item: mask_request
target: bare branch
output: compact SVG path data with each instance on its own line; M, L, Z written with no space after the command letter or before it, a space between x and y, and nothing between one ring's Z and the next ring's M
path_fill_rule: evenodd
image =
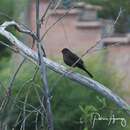
M41 23L43 23L45 17L48 11L52 4L52 2L53 2L55 1L51 0L50 1L48 5L46 10L45 11L45 12L41 18Z
M16 29L18 31L22 33L28 34L29 35L36 40L38 39L35 33L28 29L24 29L26 28L22 25L21 25L14 21L8 22L9 21L5 22L0 26L3 27L5 29L10 26L14 26Z
M8 87L8 96L11 96L12 90L13 85L17 75L21 68L23 64L26 60L26 58L24 58L19 65L15 72L13 76L11 76L11 80Z
M23 122L21 126L23 129L24 130L25 130L26 124L26 119L25 121L26 113L26 106L29 94L29 88L28 90L25 97L23 108Z
M18 51L9 45L2 41L0 41L0 45L1 44L7 47L11 50L16 53L18 53Z
M40 40L41 42L43 40L46 35L50 30L53 26L54 26L61 20L66 16L68 16L66 15L70 13L69 12L72 8L69 9L69 10L65 12L62 16L57 19L53 24L48 27L48 28L42 36Z
M41 75L41 79L43 83L43 85L42 86L44 91L43 92L43 97L45 97L45 99L43 103L45 105L47 118L48 124L48 130L54 130L53 120L51 106L49 95L49 88L48 83L47 72L47 68L42 57L46 55L43 47L43 51L42 52L42 48L41 44L42 45L40 41L40 29L41 27L39 14L40 10L40 0L37 0L36 3L36 31L37 29L36 33L38 38L37 43L38 55L38 59L39 67Z
M121 7L120 10L115 21L114 22L112 28L113 28L121 16L124 10L123 11Z
M44 57L43 56L43 60L47 67L56 72L82 85L85 87L92 89L103 95L114 102L121 108L124 110L130 115L129 106L125 101L109 89L100 83L96 81L85 76L78 73L69 73L65 67L59 64ZM0 34L7 38L9 41L19 49L19 53L28 59L38 64L38 56L37 52L34 51L30 48L25 45L20 41L13 35L10 32L6 31L1 25L0 30Z

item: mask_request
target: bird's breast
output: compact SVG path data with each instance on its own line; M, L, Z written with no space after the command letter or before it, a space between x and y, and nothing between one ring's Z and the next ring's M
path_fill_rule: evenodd
M72 66L74 63L73 59L71 59L71 58L68 54L64 54L63 57L64 61L67 65Z

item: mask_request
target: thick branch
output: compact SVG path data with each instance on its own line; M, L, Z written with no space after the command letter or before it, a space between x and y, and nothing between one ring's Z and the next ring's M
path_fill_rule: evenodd
M11 21L6 21L8 22L4 22L1 26L4 30L5 29L10 26L14 26L16 29L18 31L22 33L28 34L29 35L36 40L38 39L35 33L30 30L26 28L26 30L24 26L18 24L17 22L13 21L9 22Z
M55 62L43 57L43 60L44 62L48 67L49 68L54 71L65 76L66 77L78 83L83 85L85 87L89 87L89 88L94 90L103 95L114 102L121 108L123 109L130 115L129 105L121 98L106 87L98 82L85 76L78 73L72 73L68 72L66 68L63 66ZM37 64L38 64L38 54L36 52L29 48L25 45L9 32L7 31L1 26L0 29L0 34L7 38L9 41L19 49L19 53L24 56L26 57Z

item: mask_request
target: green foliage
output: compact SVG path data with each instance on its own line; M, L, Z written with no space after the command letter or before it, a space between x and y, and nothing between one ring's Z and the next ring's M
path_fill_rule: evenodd
M84 0L88 3L99 5L101 5L103 8L103 10L99 11L99 17L105 18L108 19L108 18L111 19L116 20L116 19L119 14L121 8L122 10L122 12L119 18L115 28L115 31L119 33L125 33L130 31L130 14L129 16L130 12L130 0L124 0L126 1L120 0Z
M91 105L88 105L87 107L86 105L84 109L81 105L80 108L83 113L81 120L83 120L83 122L86 130L87 127L87 129L91 128L92 124L92 113L99 111L97 109L97 108Z
M50 92L52 107L54 115L54 121L55 129L60 130L73 130L71 129L77 130L81 129L86 130L91 130L91 112L98 112L107 117L112 113L117 113L118 117L122 116L127 118L124 111L116 111L119 109L112 102L101 95L90 89L82 86L68 79L63 76L59 76L59 75L52 71L48 70L48 76L49 84L51 92ZM37 74L34 80L30 80L33 75L35 70L35 66L30 63L26 62L16 78L16 80L13 89L13 95L10 99L10 102L4 111L0 112L0 118L3 123L8 123L9 127L8 130L10 130L13 126L17 130L19 129L23 121L23 113L25 100L27 97L26 110L26 116L31 112L40 107L41 105L39 100L42 96L42 91L40 79L39 74ZM102 83L110 88L115 90L121 86L119 81L121 77L116 77L117 73L116 72L112 73L114 69L105 64L104 59L105 51L101 54L97 54L86 60L86 65L89 71L94 75L94 79ZM13 66L11 62L7 62L7 59L2 61L4 65L0 65L1 69L0 72L0 80L3 84L3 86L8 86L9 79L10 79L14 70L9 69ZM109 130L113 129L122 129L119 124L107 126L107 124L103 122L97 122L93 130L101 130L105 129ZM35 124L36 116L37 112L35 111L27 118L26 123L26 129L35 130ZM38 129L41 130L43 126L41 122L43 116L38 113ZM83 71L78 69L73 71L78 71L86 75ZM4 94L1 93L1 99L3 99ZM3 91L5 89L0 89Z
M14 20L18 20L19 22L19 17L22 12L26 9L28 1L24 0L0 0L0 24L1 24L6 21ZM10 53L6 47L0 43L0 58L4 56L4 57L8 57L10 54ZM6 43L6 44L10 44L10 43L7 39L0 35L0 41L2 41ZM16 30L13 29L15 28L8 28L9 31L16 34L15 30L16 32Z
M7 17L4 14L6 14L7 16L13 17L13 15L15 10L14 5L15 5L14 3L15 3L15 0L2 0L0 1L0 15L1 17L0 17L0 23L4 22L4 20L7 20ZM3 14L3 13L5 13ZM3 15L2 14L3 14Z
M1 24L6 20L8 20L8 16L13 17L14 11L14 0L1 0L0 3L0 24ZM8 55L9 54L7 50L6 51L5 46L1 45L1 42L0 45L0 50L2 53L1 52L0 57L4 55L5 57L7 52ZM0 40L5 42L8 40L5 40L5 38L1 36L0 35Z
M130 9L129 4L130 6L130 1L128 0L123 1L121 0L109 0L105 1L103 4L102 2L103 9L104 10L100 12L100 15L104 17L105 18L111 18L115 20L119 14L121 8L122 12L121 15L115 27L115 31L121 33L125 33L129 31L129 25L130 27L129 21L129 17Z
M100 5L107 0L82 0L86 2L86 3L90 3L96 5Z
M120 8L124 11L126 11L123 13L128 15L130 12L130 6L129 8L130 1L128 0L123 1L121 0L84 0L88 3L94 4L98 5L100 5L104 8L103 9L101 12L101 16L105 18L111 18L116 19L118 15Z
M108 103L104 103L106 102L103 97L103 101L101 98L100 100L102 100L101 102L100 102L102 106L100 107L96 105L87 105L83 108L81 105L80 108L83 113L81 118L82 122L84 125L84 129L89 129L93 130L104 129L109 130L114 129L123 130L121 129L128 130L130 126L129 125L130 121L128 116L119 108L113 107L111 107L110 103L108 107ZM121 120L115 120L114 122L114 117L115 119L119 118L117 119L121 118L124 119L124 122L122 121L125 127L123 129L123 126L121 124ZM109 119L107 120L103 120L103 118L105 119ZM126 127L125 125L126 122Z

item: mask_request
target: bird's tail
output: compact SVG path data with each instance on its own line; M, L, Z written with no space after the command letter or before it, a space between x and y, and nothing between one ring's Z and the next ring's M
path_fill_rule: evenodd
M83 70L92 78L93 78L93 76L89 71L84 68L86 67L82 67Z

